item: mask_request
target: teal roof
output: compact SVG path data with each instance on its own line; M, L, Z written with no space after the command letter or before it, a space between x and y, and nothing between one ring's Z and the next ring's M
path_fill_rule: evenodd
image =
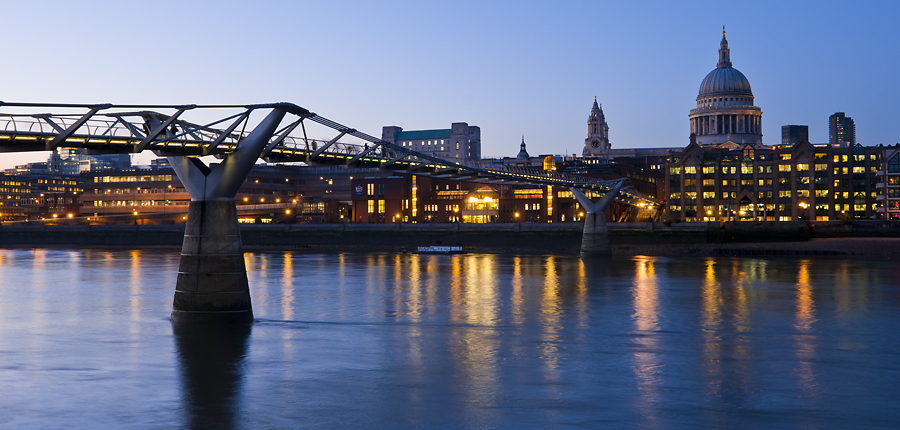
M451 129L439 129L435 130L402 131L397 133L395 141L406 140L440 139L448 139L451 135Z

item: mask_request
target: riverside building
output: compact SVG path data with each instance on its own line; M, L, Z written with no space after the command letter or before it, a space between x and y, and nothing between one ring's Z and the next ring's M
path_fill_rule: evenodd
M480 128L476 126L471 126L464 122L450 124L452 128L446 129L404 131L401 127L393 126L383 126L382 140L394 144L409 148L416 151L448 159L463 160L481 160L481 145Z
M790 146L741 145L733 148L704 146L693 142L681 152L671 157L667 166L665 180L668 185L667 210L674 219L686 221L749 220L774 221L811 220L823 221L856 218L870 218L878 213L879 199L876 172L881 171L882 148L857 145L851 148L827 144L815 145L805 142Z
M878 186L880 190L878 197L881 204L878 211L888 220L900 220L900 144L892 146L880 147L879 149L883 150L882 156L884 161L884 166L878 173Z

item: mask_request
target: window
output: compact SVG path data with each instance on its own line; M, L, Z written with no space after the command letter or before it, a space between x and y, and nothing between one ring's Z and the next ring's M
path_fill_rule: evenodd
M707 166L702 168L702 172L705 174L710 174L715 173L715 167L713 166Z
M780 191L779 192L779 198L790 198L791 196L791 191L789 190L782 190Z
M385 213L385 200L378 200L378 213Z
M780 154L780 159L783 160L791 160L791 154Z
M375 201L373 200L368 200L367 203L367 213L372 214L374 213L375 203Z
M696 166L685 166L684 169L685 174L696 174Z
M815 192L815 196L818 198L824 198L828 196L829 191L827 190L816 190Z
M715 197L715 192L703 192L703 199L714 199Z
M815 171L827 171L827 164L815 164L814 167Z
M900 153L895 153L889 160L887 164L887 173L900 173Z
M808 171L809 169L809 164L797 164L797 171Z
M670 170L670 175L680 175L682 170L681 167L671 167Z
M778 165L778 168L779 172L790 172L791 170L791 165L790 165L784 164L786 165Z
M753 172L753 166L751 165L742 165L741 168L741 173L744 174L752 174Z

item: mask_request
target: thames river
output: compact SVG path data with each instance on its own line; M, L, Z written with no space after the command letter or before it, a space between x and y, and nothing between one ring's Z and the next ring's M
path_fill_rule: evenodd
M454 256L395 254L319 254L280 252L246 253L256 323L247 328L175 327L168 321L180 254L176 250L0 249L0 428L193 428L436 429L611 428L884 429L900 427L900 267L896 263L827 258L800 259L617 257L607 261L585 263L576 256L470 254Z

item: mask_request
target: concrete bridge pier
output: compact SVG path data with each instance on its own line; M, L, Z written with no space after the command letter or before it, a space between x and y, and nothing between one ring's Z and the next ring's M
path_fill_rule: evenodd
M219 164L211 168L195 157L167 156L168 160L191 197L171 316L173 323L248 323L254 321L234 197L286 113L277 107L247 136L241 140L239 146Z
M624 179L618 181L615 186L600 199L597 203L593 203L584 193L577 189L571 188L572 192L586 212L584 223L581 250L582 257L600 257L611 256L611 249L606 221L604 212L624 184Z

